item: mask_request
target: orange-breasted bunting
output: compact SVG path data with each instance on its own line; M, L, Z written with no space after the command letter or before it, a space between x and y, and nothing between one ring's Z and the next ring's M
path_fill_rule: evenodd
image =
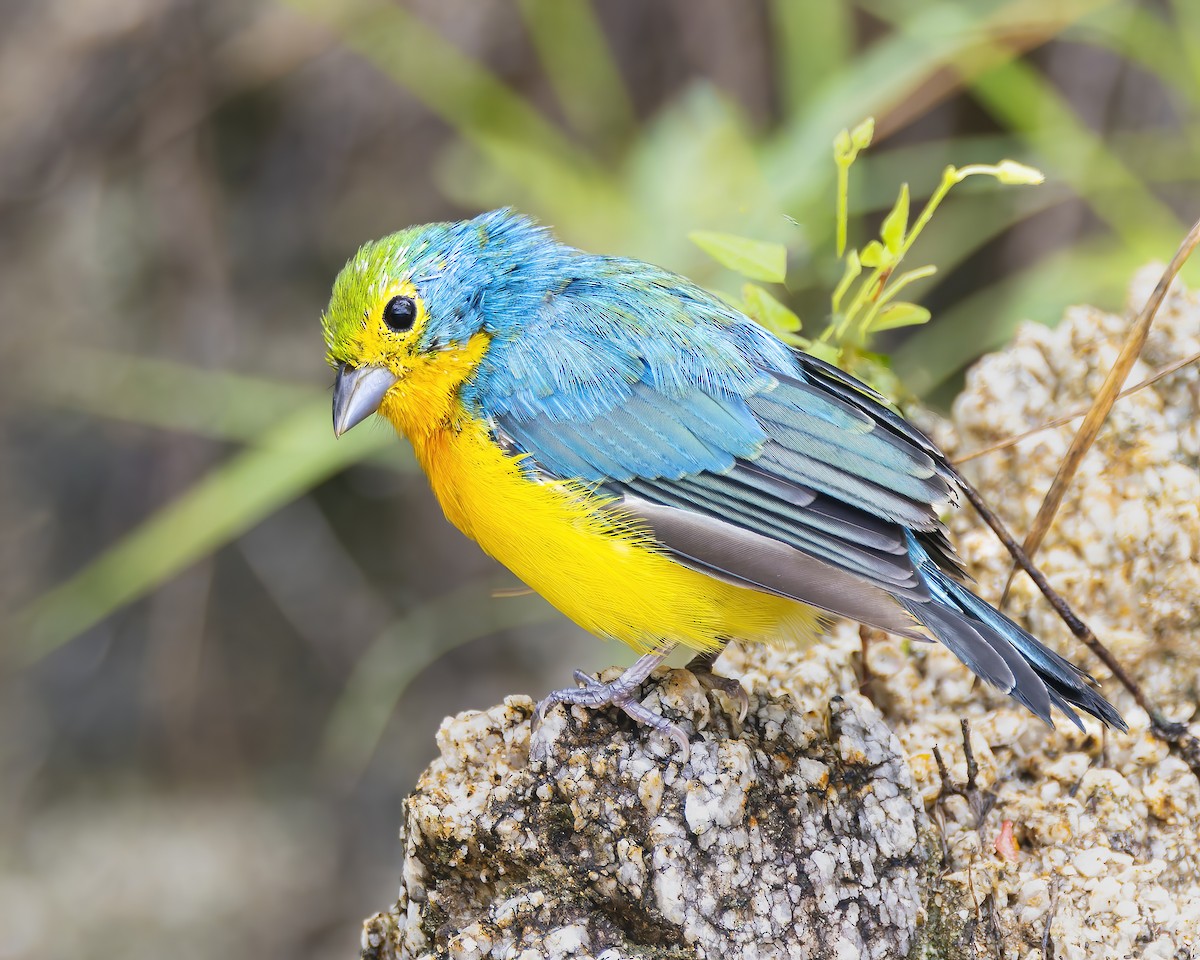
M786 344L720 299L678 275L637 260L593 255L565 246L528 218L500 209L463 222L412 227L363 246L338 275L323 322L329 360L338 370L332 411L338 435L378 411L408 438L449 520L575 622L598 636L620 639L645 655L609 685L577 673L583 686L555 692L541 704L615 705L687 743L680 730L636 701L638 687L677 644L700 651L693 665L703 671L728 640L781 643L812 640L829 615L843 616L913 639L942 641L970 670L1050 723L1052 705L1082 727L1075 707L1121 729L1125 723L1083 672L968 590L937 509L955 498L959 477L936 446L859 380Z

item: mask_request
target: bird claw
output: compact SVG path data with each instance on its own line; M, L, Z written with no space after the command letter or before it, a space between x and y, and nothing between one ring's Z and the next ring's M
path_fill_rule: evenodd
M642 704L635 696L651 671L666 659L667 651L644 656L613 681L605 683L580 670L573 672L574 679L582 686L554 691L536 705L532 721L533 735L553 705L581 706L592 709L608 706L617 707L637 723L664 734L672 739L682 754L682 762L686 763L690 756L689 738L682 728Z

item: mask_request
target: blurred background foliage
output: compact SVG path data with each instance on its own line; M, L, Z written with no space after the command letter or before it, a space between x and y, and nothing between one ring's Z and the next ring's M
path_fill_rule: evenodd
M870 114L877 118L876 144L853 168L851 242L872 237L905 181L917 205L936 187L942 167L1014 157L1046 172L1044 187L1009 189L979 177L957 189L913 254L940 273L905 293L933 311L932 323L889 335L893 369L915 395L944 406L973 357L1004 342L1021 319L1053 324L1071 301L1118 307L1133 268L1169 256L1200 208L1200 6L1192 0L1007 0L944 3L933 0L405 0L3 0L0 6L0 589L4 625L0 701L0 957L349 956L361 917L383 905L397 881L399 801L435 750L433 734L441 715L564 684L571 667L599 668L627 654L583 637L446 525L403 445L378 425L333 442L318 317L337 269L361 242L415 222L455 218L507 203L542 218L575 245L650 259L734 294L741 284L687 239L692 230L720 230L788 245L788 283L771 291L819 331L841 268L834 254L834 134Z

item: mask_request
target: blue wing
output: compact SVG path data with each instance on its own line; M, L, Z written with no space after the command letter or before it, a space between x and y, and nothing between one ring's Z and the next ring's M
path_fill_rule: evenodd
M917 530L943 545L935 507L951 495L937 452L925 438L839 371L814 365L719 300L670 275L598 257L585 278L566 281L519 338L495 343L472 395L504 441L546 475L595 483L633 507L654 506L656 535L679 559L715 575L812 603L816 593L832 611L912 635L912 620L880 592L924 601L928 595L906 548L905 529ZM820 563L798 565L799 579L781 576L797 553ZM813 582L842 572L834 598ZM701 544L687 524L702 517L709 533ZM792 553L774 556L780 545Z

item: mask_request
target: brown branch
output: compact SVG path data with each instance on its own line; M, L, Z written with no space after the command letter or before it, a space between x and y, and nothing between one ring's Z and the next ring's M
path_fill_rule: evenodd
M1084 456L1093 444L1120 391L1121 387L1142 350L1152 322L1173 280L1200 241L1200 221L1196 221L1186 236L1130 330L1125 342L1069 448L1024 542L1024 553L1028 556L1035 554L1047 533ZM1010 570L999 604L1002 609L1009 593L1017 567L1015 563Z

